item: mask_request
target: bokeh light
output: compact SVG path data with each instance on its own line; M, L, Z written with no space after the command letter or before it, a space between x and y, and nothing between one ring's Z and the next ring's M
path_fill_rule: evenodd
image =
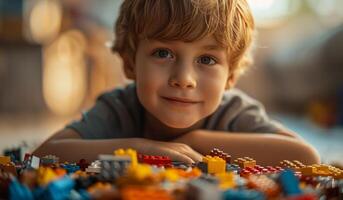
M44 49L43 74L43 93L46 104L55 114L62 115L67 115L72 114L79 109L84 99L86 92L86 66L85 61L86 39L84 35L79 30L71 30L64 33L50 45Z
M34 41L38 43L46 43L50 41L56 37L60 31L62 20L62 7L59 1L55 0L40 0L35 4L30 13L29 18L29 24L31 36Z
M295 0L248 0L248 2L251 8L256 21L257 26L260 27L273 27L281 24L298 10L300 6L300 1Z

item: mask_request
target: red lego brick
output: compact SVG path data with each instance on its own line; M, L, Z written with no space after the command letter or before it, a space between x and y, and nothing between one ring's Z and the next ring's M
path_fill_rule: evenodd
M153 165L168 167L172 166L171 165L171 159L167 156L157 156L145 155L139 154L138 157L139 162L142 163Z
M84 159L80 159L78 163L77 164L80 168L82 171L86 171L85 170L90 164Z
M217 148L214 148L210 151L209 155L212 156L217 156L221 158L227 162L225 163L229 163L230 165L231 161L231 156L229 154L222 151Z

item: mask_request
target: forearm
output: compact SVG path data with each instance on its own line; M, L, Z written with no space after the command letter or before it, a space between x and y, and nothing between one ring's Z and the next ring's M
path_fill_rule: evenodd
M75 139L67 139L51 140L46 142L33 152L34 155L41 157L50 154L55 155L60 158L60 161L76 162L83 158L89 161L93 161L96 160L99 154L113 154L114 149L123 148L135 148L135 138L125 138L123 139L105 139L97 140Z
M317 151L312 147L299 139L275 134L237 133L230 133L213 131L203 130L197 130L194 138L192 139L185 139L179 142L184 142L189 145L195 150L205 155L214 147L219 148L231 155L233 159L246 156L252 157L257 160L258 163L262 165L278 165L280 161L285 159L290 160L298 160L306 164L312 164L320 162Z

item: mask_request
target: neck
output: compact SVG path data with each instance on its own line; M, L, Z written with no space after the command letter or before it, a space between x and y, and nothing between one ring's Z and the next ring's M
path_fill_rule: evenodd
M169 141L174 139L184 134L197 129L201 129L203 126L205 119L200 120L196 123L189 127L185 128L173 128L166 125L152 115L147 111L146 110L145 115L144 136L145 138L163 141Z

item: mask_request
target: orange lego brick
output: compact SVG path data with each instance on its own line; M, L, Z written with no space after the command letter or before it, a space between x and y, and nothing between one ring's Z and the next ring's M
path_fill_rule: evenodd
M245 157L241 158L238 158L234 160L234 163L239 165L242 168L250 167L254 167L256 164L256 160L253 159L249 157Z
M282 167L292 169L296 171L300 171L302 167L303 168L307 166L305 165L299 161L297 160L290 161L288 160L284 160L280 162L280 164Z
M0 156L0 164L5 165L11 162L11 158L8 156Z
M165 190L159 188L153 187L135 187L129 186L131 187L127 187L123 188L121 192L122 196L122 200L138 200L136 199L143 200L173 200L172 196Z

